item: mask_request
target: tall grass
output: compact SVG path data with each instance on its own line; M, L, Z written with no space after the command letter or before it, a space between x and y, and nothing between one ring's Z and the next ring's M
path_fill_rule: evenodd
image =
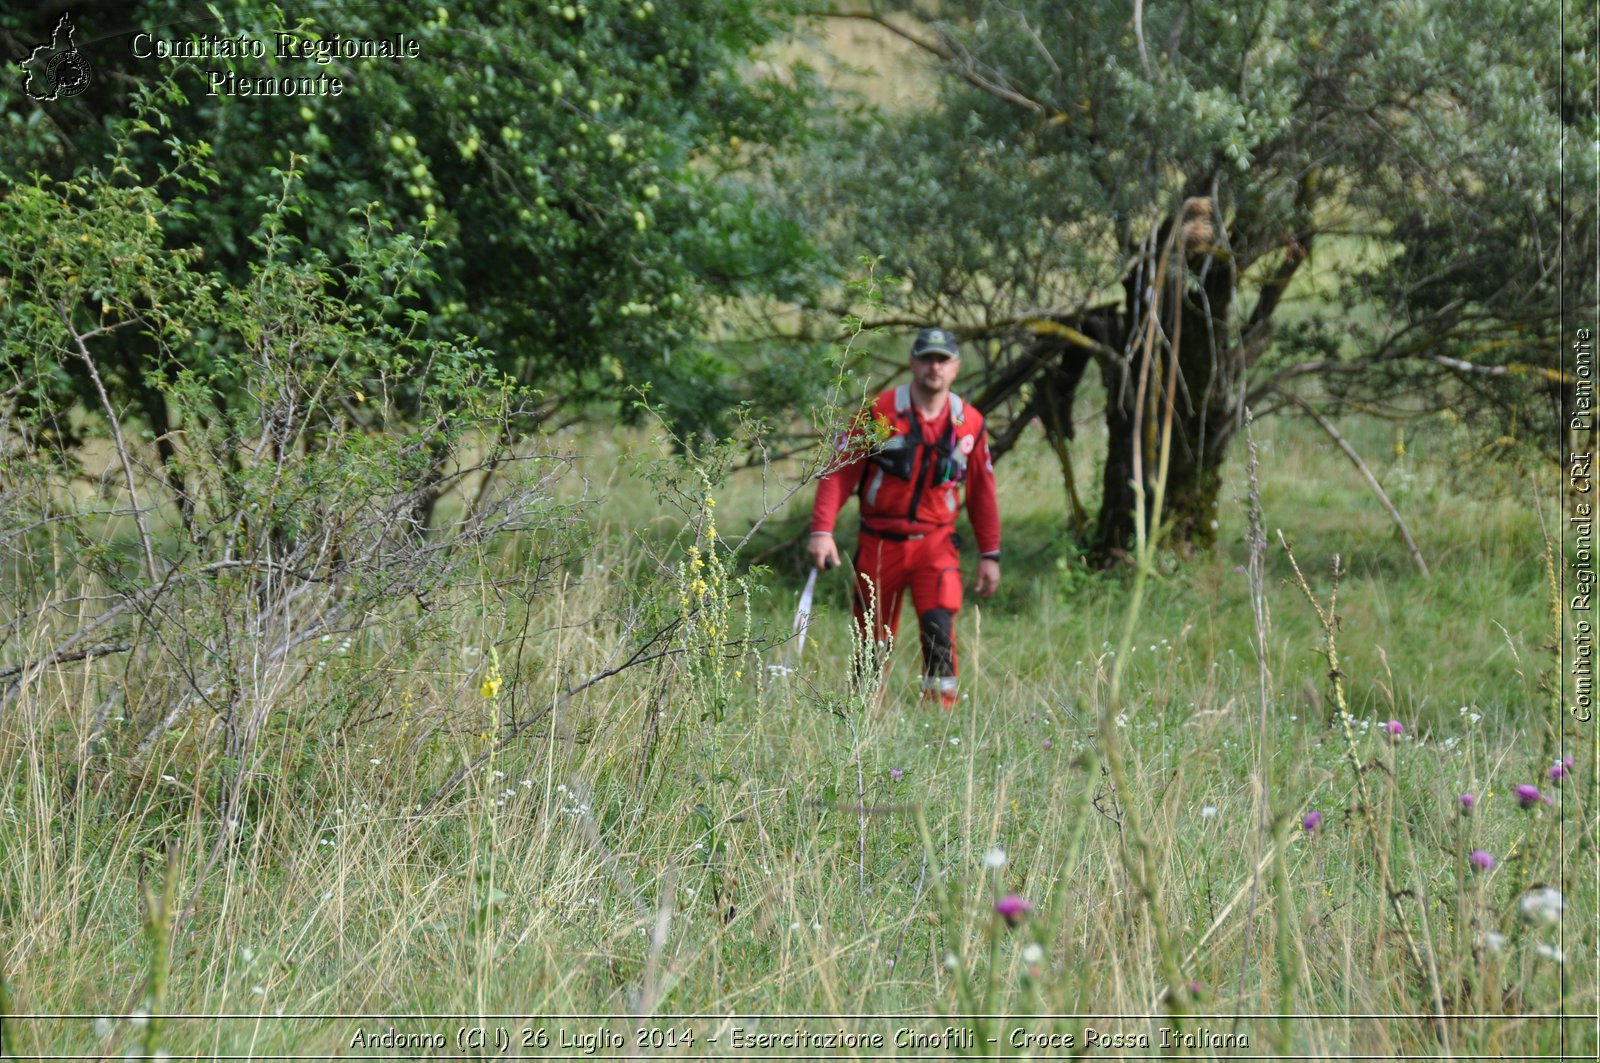
M644 575L678 562L685 521L663 515L619 459L636 437L581 439L592 482L608 488L585 549L523 614L494 597L492 576L527 556L515 542L484 559L484 592L453 613L454 636L422 653L393 654L407 626L377 624L297 682L282 684L221 857L203 715L182 718L141 751L102 755L91 740L108 676L127 683L135 663L100 658L54 664L0 720L0 835L6 1052L19 1056L268 1055L348 1051L356 1031L449 1032L471 1019L389 1019L404 1014L519 1016L509 1030L673 1029L667 1055L734 1054L731 1028L931 1029L983 1009L995 1051L1012 1054L1011 1031L1122 1034L1130 1057L1159 1042L1179 982L1193 1057L1238 1055L1214 1038L1239 1033L1257 1054L1487 1057L1496 1053L1593 1055L1596 1000L1594 842L1594 736L1550 717L1548 611L1537 523L1521 486L1468 495L1448 480L1448 438L1424 435L1379 468L1435 573L1421 579L1381 511L1329 446L1280 421L1259 430L1262 531L1285 530L1314 599L1329 600L1328 557L1344 557L1335 624L1309 609L1282 549L1266 549L1253 593L1243 477L1227 491L1218 552L1179 566L1157 562L1125 651L1113 652L1133 586L1125 575L1084 570L1060 529L1063 509L1042 443L1025 445L999 469L1008 558L1000 594L960 614L966 700L946 715L917 702L912 649L897 652L885 702L871 709L849 691L845 578L825 576L807 650L796 666L784 647L732 649L721 688L693 670L697 644L564 695L625 658ZM797 585L788 566L756 577L750 620L759 631L787 631ZM1153 898L1172 938L1166 954L1122 855L1132 816L1141 823ZM728 538L759 509L758 486L732 482L716 510ZM1549 925L1518 905L1536 884L1560 889L1568 918ZM1545 742L1548 728L1567 733L1574 773L1552 788ZM1126 760L1120 793L1100 775L1102 714ZM992 911L1004 892L1034 903L1032 920L1010 930ZM750 1018L780 1014L937 1016L932 1020ZM1383 452L1385 428L1369 424L1355 434L1367 455ZM1518 783L1537 783L1554 803L1518 807ZM1338 671L1350 728L1338 724L1330 669ZM1473 848L1496 857L1488 872L1464 863ZM447 793L440 784L491 753Z

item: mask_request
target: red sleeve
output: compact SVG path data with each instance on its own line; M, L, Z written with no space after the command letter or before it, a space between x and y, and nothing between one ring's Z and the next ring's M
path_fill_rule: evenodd
M813 532L833 532L840 511L846 502L855 493L863 475L867 462L864 455L832 471L819 481L809 530ZM848 441L842 437L840 444L841 449Z
M980 554L995 552L1000 549L1001 530L995 483L986 428L981 428L968 466L967 489L967 508Z
M873 418L883 416L879 408L887 393L883 393L866 408L861 411L836 441L834 460L845 457L847 452L853 452L856 457L838 466L819 481L809 531L833 533L840 512L845 504L858 488L868 463L864 435Z

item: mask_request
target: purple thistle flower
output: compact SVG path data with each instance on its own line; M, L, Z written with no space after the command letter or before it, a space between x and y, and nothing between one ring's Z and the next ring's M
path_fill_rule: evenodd
M1397 740L1404 734L1405 730L1403 723L1397 720L1391 720L1383 725L1391 740Z
M1188 984L1188 990L1191 996L1198 997L1204 993L1205 987L1201 981L1197 980L1191 980Z
M1548 777L1553 785L1559 785L1568 772L1568 767L1564 764L1559 762L1552 765L1548 772Z
M1522 808L1526 809L1531 808L1543 801L1548 803L1548 799L1543 796L1537 787L1530 784L1522 784L1515 787L1514 792Z
M1008 894L994 904L994 911L1003 918L1009 926L1016 927L1033 909L1033 905L1026 899L1016 894Z
M1461 808L1464 813L1468 813L1472 812L1478 799L1471 793L1462 793L1459 798Z
M1319 831L1323 817L1320 811L1313 810L1307 813L1301 822L1302 829L1308 833L1315 833Z
M1571 755L1567 755L1562 758L1561 764L1569 773L1574 766L1574 760Z
M896 781L902 780L903 774L903 770L896 768L895 769L891 769L889 773L891 780Z
M1489 853L1482 849L1474 849L1469 856L1469 860L1473 867L1481 871L1487 871L1493 869L1496 863L1495 858Z
M1048 749L1053 748L1053 743L1051 739L1045 738L1042 743L1043 748Z

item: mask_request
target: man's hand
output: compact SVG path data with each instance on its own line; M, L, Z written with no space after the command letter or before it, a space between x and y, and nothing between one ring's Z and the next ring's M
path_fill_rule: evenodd
M979 597L986 599L990 597L997 588L1000 580L1000 566L999 561L991 559L981 559L978 566L977 579L975 590Z
M835 541L831 533L815 533L809 537L807 547L808 556L817 569L828 570L840 564L840 555Z

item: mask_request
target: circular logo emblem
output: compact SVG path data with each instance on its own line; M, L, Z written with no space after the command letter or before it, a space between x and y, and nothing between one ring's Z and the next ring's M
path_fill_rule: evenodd
M960 439L959 448L962 454L970 454L974 448L976 440L975 436L967 436Z
M82 93L87 87L91 79L91 67L76 49L59 54L50 61L47 73L48 80L54 92L61 97L71 97Z

